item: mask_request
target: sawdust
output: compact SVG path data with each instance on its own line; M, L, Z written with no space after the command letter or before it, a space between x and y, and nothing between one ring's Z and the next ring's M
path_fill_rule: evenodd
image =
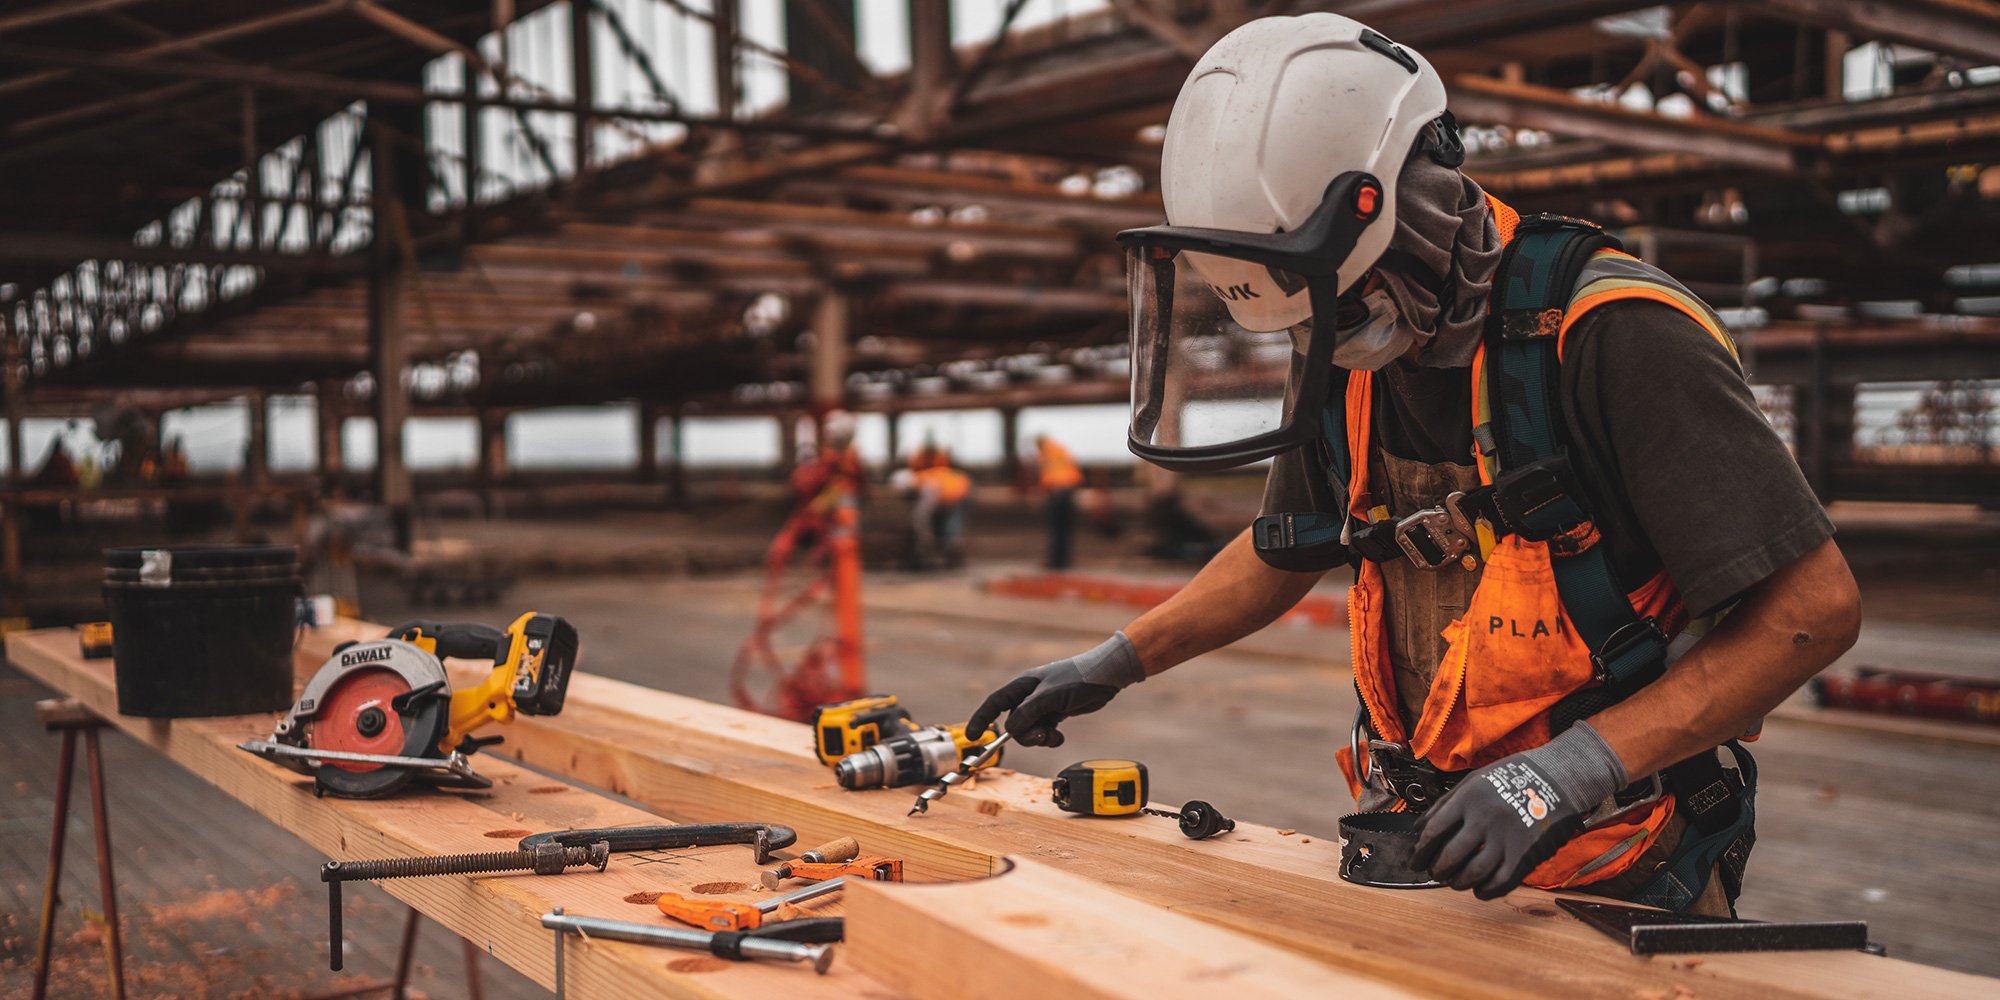
M694 974L711 973L725 970L731 964L723 959L712 957L690 957L672 960L664 964L670 972Z
M747 884L741 882L725 881L719 881L699 884L692 887L692 891L699 894L724 894L742 892L748 889Z
M1278 835L1287 837L1295 835L1297 831L1295 829L1287 828L1281 828L1276 831Z
M1312 843L1312 838L1308 837L1303 837L1299 840L1301 844L1308 844Z
M532 832L526 829L514 828L504 828L485 832L482 836L495 839L518 839L527 836Z
M1002 914L998 919L1002 922L1014 926L1028 928L1046 927L1050 922L1049 918L1043 914L1024 913Z
M652 905L663 895L659 891L639 891L627 895L622 899L628 903L642 905Z
M1002 812L1003 806L999 801L989 800L977 803L977 811L985 815L994 816L998 815Z
M258 889L229 890L219 889L197 894L185 900L146 907L147 916L153 923L178 924L191 921L236 918L247 913L268 909L298 894L296 883L285 881Z
M544 785L528 788L529 794L551 794L565 792L570 790L568 786L560 785Z

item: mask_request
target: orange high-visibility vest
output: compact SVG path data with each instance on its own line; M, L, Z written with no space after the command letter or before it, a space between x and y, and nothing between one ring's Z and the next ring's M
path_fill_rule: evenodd
M1061 445L1051 440L1044 440L1038 446L1040 470L1040 486L1045 489L1053 490L1077 488L1083 481L1082 472L1069 451Z
M1383 574L1375 563L1363 560L1347 599L1356 682L1375 732L1448 772L1476 768L1550 740L1549 711L1564 697L1594 682L1590 652L1564 611L1549 557L1550 544L1589 546L1602 541L1588 523L1577 534L1533 543L1512 535L1499 539L1486 554L1483 575L1463 616L1445 628L1449 646L1412 728L1404 725L1388 653ZM1530 874L1526 884L1547 889L1588 884L1621 874L1656 840L1676 808L1670 795L1578 836ZM1599 250L1586 265L1562 319L1557 346L1582 315L1609 302L1633 298L1661 302L1691 317L1735 355L1735 346L1708 307L1667 275L1620 251ZM1351 372L1345 398L1350 471L1350 514L1368 521L1373 378L1369 371ZM1652 617L1670 638L1686 627L1687 617L1673 583L1663 570L1626 596L1639 616ZM1481 346L1470 371L1474 426L1491 419L1485 388L1485 348ZM1519 214L1488 195L1503 241L1511 241ZM1480 457L1481 480L1490 484L1496 471L1491 456Z
M935 490L939 501L945 504L955 504L964 500L971 490L972 482L968 475L947 465L935 465L917 472L917 480L921 486Z

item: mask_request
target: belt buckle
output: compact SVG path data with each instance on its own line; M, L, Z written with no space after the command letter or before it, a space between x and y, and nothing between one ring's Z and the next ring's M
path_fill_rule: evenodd
M1434 570L1463 559L1472 549L1475 537L1474 528L1460 505L1465 496L1464 492L1453 492L1438 506L1418 511L1403 518L1397 522L1394 532L1395 541L1410 561L1421 569ZM1420 534L1439 554L1435 562L1416 539Z
M1617 792L1599 804L1586 819L1582 829L1588 830L1593 829L1642 806L1648 806L1660 800L1665 794L1662 772L1656 771L1649 776L1649 787L1645 795L1634 801L1620 803Z

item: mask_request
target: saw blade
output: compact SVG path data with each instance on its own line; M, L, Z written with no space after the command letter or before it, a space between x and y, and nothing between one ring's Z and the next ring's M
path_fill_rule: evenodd
M448 723L449 691L440 688L437 696L424 698L398 713L394 700L443 673L434 663L402 663L410 652L384 645L387 658L349 658L320 692L312 715L303 724L303 745L308 748L382 755L441 758L438 746ZM321 787L347 797L375 797L393 793L417 775L412 769L362 762L325 762L314 771Z

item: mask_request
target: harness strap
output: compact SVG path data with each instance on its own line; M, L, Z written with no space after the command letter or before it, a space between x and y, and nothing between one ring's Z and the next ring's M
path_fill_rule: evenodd
M1623 695L1652 681L1665 671L1667 640L1657 623L1637 616L1618 580L1569 468L1559 408L1559 336L1569 299L1585 264L1596 250L1617 247L1616 240L1593 225L1562 216L1524 216L1493 283L1498 297L1487 325L1487 375L1491 404L1492 436L1500 471L1485 497L1497 530L1507 528L1530 540L1547 541L1556 585L1566 612L1590 651L1598 681Z

